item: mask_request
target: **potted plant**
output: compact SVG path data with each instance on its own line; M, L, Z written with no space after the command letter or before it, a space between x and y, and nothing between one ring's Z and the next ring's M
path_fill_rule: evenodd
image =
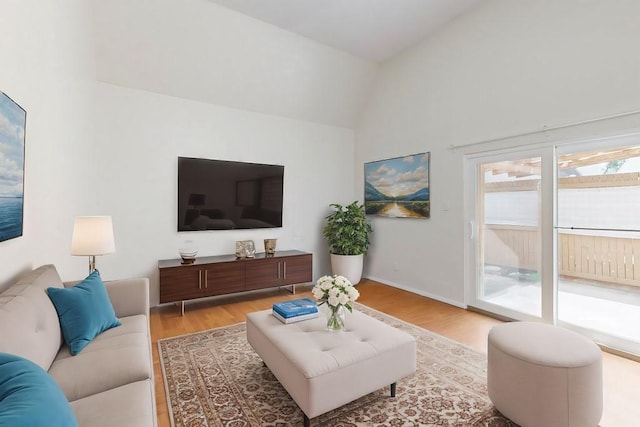
M356 201L346 206L335 204L330 205L335 211L326 217L327 223L323 230L323 234L329 246L333 274L346 277L353 285L358 284L362 276L363 264L363 257L367 253L370 242L369 235L373 231L371 225L366 217L364 205Z

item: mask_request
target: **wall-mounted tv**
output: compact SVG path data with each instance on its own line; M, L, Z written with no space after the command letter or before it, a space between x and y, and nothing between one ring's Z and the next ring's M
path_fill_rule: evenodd
M178 218L177 231L184 231L246 229L282 227L284 165L276 165L196 158L178 157Z

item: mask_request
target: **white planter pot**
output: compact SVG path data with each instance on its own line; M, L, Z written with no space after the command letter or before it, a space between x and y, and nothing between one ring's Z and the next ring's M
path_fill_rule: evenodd
M344 276L354 285L358 284L361 280L363 268L363 261L364 255L344 255L330 254L332 271L334 275Z

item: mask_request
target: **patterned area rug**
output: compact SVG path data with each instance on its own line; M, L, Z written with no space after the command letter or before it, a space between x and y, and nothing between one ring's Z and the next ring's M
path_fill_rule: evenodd
M245 332L245 324L241 323L198 333L160 340L158 344L171 420L173 427L218 426L302 426L303 415L301 411L247 342ZM475 350L360 304L356 304L356 309L407 332L417 338L417 371L411 376L398 381L396 398L390 397L388 387L365 396L349 404L311 420L311 426L516 426L498 413L488 399L486 387L486 357Z

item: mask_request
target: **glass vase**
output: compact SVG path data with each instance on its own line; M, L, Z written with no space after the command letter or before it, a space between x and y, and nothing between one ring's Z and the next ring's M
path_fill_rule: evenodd
M343 305L339 305L335 307L327 304L328 308L327 313L327 321L326 325L328 330L334 332L342 331L345 329L346 319L346 310Z

